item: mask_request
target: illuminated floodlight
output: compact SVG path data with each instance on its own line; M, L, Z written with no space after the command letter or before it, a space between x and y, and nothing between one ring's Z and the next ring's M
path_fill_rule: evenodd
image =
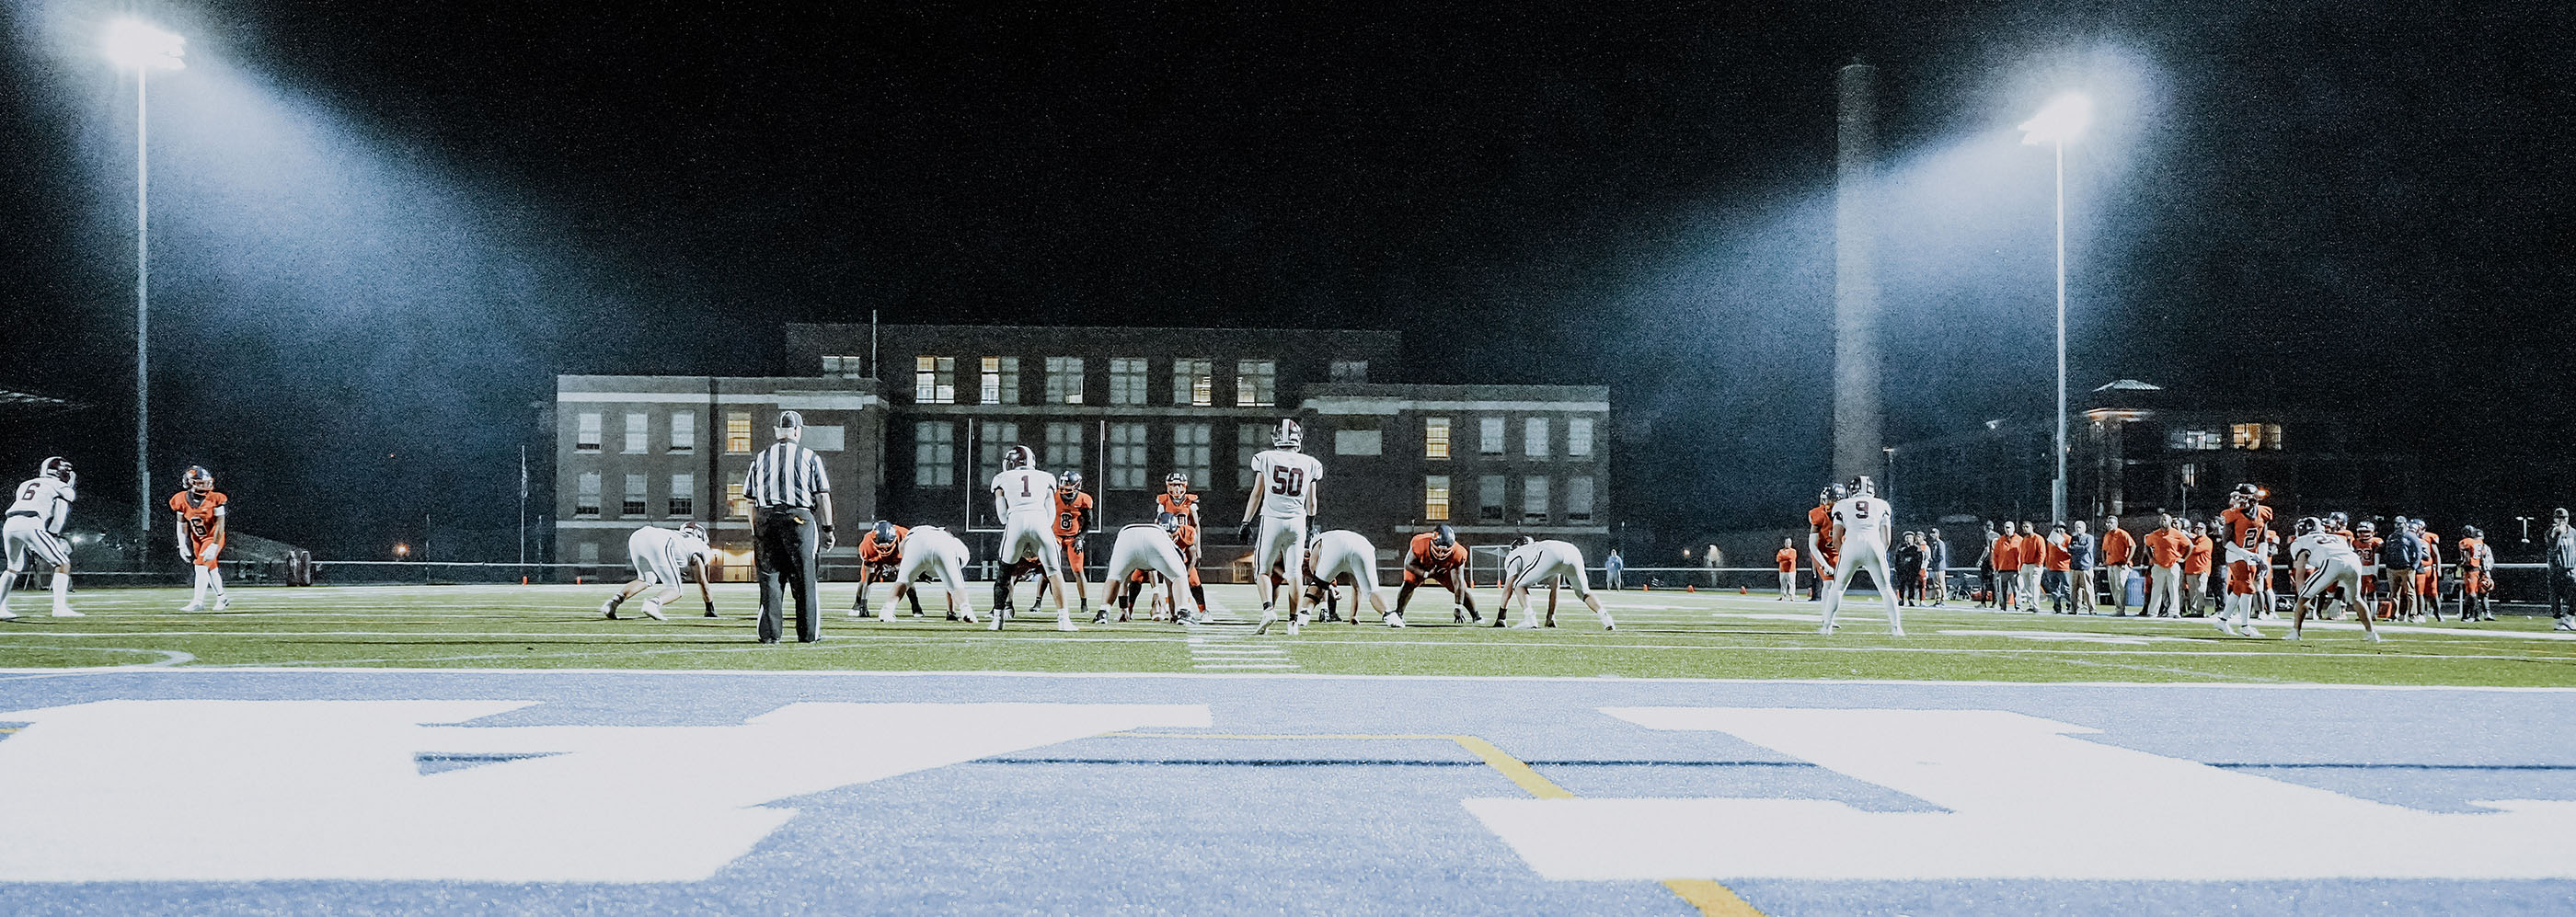
M177 70L185 68L183 59L185 39L138 19L121 17L108 25L103 46L107 56L117 67L141 70Z
M2052 99L2035 116L2019 125L2018 129L2024 132L2023 144L2028 145L2047 143L2065 143L2076 139L2089 125L2092 115L2092 104L2088 96L2077 92L2066 92Z

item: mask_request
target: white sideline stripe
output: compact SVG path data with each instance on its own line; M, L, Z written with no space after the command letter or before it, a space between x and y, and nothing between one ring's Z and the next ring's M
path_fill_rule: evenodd
M978 677L1048 679L1182 679L1242 677L1344 681L1438 681L1484 683L1595 683L2013 688L2020 689L2093 688L2156 689L2196 688L2288 690L2455 691L2510 693L2576 693L2576 687L2528 686L2385 685L2314 683L2248 684L2244 683L2038 682L1869 679L1798 679L1638 678L1587 676L1372 675L1304 672L1232 676L1221 673L1139 672L913 671L663 669L603 668L451 668L358 666L312 667L243 666L239 667L115 667L80 670L82 674L419 674L449 676L472 675L587 675L790 676L867 678ZM75 671L58 668L0 668L0 674L51 674Z
M1205 663L1193 665L1193 669L1206 670L1263 669L1293 669L1299 667L1293 663Z

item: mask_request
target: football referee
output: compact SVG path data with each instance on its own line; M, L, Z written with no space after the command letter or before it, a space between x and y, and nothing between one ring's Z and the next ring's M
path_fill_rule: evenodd
M743 495L754 507L754 546L760 589L759 643L776 644L783 631L782 589L793 588L797 613L797 641L807 643L820 641L817 587L817 554L835 544L829 482L819 455L800 445L803 423L800 413L791 410L780 413L776 425L776 442L755 457L748 469ZM820 533L815 514L820 513Z

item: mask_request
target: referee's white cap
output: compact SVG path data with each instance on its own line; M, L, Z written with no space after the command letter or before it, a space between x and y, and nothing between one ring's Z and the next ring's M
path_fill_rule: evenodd
M801 428L804 424L803 418L799 412L792 410L780 412L776 424L777 429L788 429Z

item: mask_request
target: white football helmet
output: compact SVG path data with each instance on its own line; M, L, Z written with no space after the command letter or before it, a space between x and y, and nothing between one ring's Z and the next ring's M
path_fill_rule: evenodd
M700 522L692 521L683 525L680 529L681 536L702 542L709 541L704 525Z
M1004 470L1016 470L1032 468L1036 462L1035 452L1025 445L1014 445L1004 455L1003 466Z
M1281 418L1274 431L1273 443L1275 447L1293 450L1302 448L1302 426L1292 418Z
M72 483L75 479L72 463L67 459L58 456L45 458L40 465L40 476L51 477L68 484Z
M184 489L194 492L204 492L213 490L214 480L210 472L200 466L192 465L183 472L181 481Z
M1875 482L1867 475L1857 475L1846 485L1849 496L1875 496Z

